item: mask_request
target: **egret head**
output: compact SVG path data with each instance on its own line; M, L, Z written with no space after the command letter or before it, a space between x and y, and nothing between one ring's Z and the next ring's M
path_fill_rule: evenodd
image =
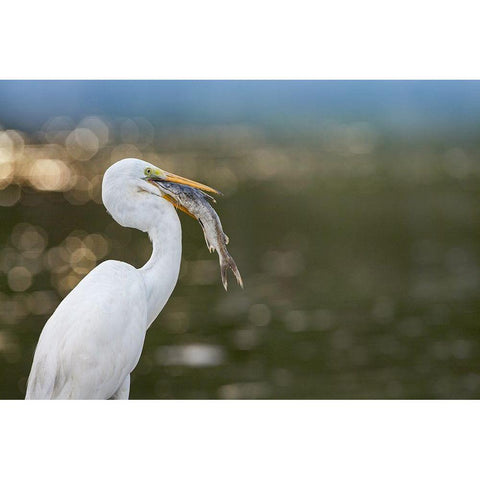
M172 208L171 200L166 193L159 189L155 182L162 180L190 186L207 192L220 193L210 187L165 171L143 160L132 158L128 158L119 161L109 167L105 173L102 184L102 200L107 210L120 225L135 228L144 231L148 231L154 220L158 223L159 217L166 209Z

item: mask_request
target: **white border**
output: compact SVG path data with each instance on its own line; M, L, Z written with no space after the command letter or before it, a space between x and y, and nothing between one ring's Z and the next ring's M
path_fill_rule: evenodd
M220 479L271 478L306 478L427 479L478 478L477 433L480 427L479 402L467 401L198 401L58 402L2 402L0 413L2 469L10 474L3 478L62 478L75 479L96 478L216 478Z
M133 2L121 2L90 0L68 4L59 0L44 0L40 2L28 1L4 2L2 9L0 72L1 78L114 79L319 79L480 79L477 2L464 0L454 2L354 0L319 1L305 0L288 1L246 0L242 2L177 0L173 2L137 0Z

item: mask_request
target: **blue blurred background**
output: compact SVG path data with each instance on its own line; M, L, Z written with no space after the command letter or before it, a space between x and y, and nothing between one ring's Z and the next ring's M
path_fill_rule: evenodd
M128 156L140 157L173 172L213 185L225 193L217 207L246 285L245 291L233 288L226 294L221 287L216 256L208 254L199 225L182 214L184 253L179 282L172 298L147 335L144 352L132 379L131 398L477 398L480 393L480 230L478 226L480 163L480 81L0 81L0 398L22 398L38 335L55 306L96 264L109 257L143 265L151 251L145 234L117 226L101 206L100 188L103 171L113 162Z
M147 81L2 81L0 85L1 120L10 127L31 131L41 128L47 118L66 115L78 122L87 115L105 115L110 117L143 116L156 126L252 123L267 128L298 129L308 127L310 122L334 121L369 121L391 135L421 135L426 133L468 136L476 136L480 109L480 84L476 81Z

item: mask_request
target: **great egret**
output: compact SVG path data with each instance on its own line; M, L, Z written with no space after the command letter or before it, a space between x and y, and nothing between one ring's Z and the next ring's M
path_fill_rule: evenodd
M181 226L171 198L163 193L151 179L154 178L189 186L204 191L219 193L210 187L164 171L142 160L130 158L119 161L107 169L102 183L102 199L107 210L120 225L135 228L148 233L153 245L153 252L147 263L139 269L120 261L110 260L103 262L94 269L65 297L44 327L37 345L27 387L26 399L128 399L130 387L130 374L137 364L142 350L146 331L164 307L174 288L178 278L181 258Z

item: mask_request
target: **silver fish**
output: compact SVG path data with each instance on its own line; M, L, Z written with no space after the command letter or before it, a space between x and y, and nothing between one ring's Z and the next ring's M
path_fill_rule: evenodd
M229 267L236 278L238 284L243 288L243 282L239 271L234 260L227 250L226 246L229 242L229 238L224 232L218 215L209 202L212 201L215 203L215 199L205 192L189 186L156 179L155 182L160 189L170 197L169 199L175 206L198 220L203 230L207 246L210 252L216 251L219 257L219 261L223 286L226 291L228 286L227 273Z

